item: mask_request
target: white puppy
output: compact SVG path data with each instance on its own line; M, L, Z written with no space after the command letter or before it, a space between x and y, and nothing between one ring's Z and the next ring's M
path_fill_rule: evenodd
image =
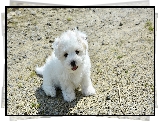
M42 75L43 77L43 83L42 87L45 92L47 96L55 97L56 95L56 87L62 88L61 89L63 94L64 100L70 102L75 99L75 93L74 91L80 84L82 89L82 93L86 96L95 94L95 90L92 85L92 83L90 77L90 70L91 66L90 59L88 53L88 44L86 38L86 34L83 33L76 29L72 31L69 30L61 35L61 37L55 39L54 43L53 44L53 48L54 50L51 56L46 60L46 64L43 66L39 68L37 66L36 71L36 73Z

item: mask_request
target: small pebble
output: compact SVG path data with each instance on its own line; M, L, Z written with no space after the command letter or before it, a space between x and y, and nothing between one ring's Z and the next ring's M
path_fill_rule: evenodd
M120 26L124 25L120 22L119 26Z
M110 100L110 96L108 96L107 95L106 100Z
M51 26L51 24L49 23L46 24L49 26Z
M40 40L42 39L39 35L37 39Z
M31 14L34 15L37 13L35 11L31 11Z

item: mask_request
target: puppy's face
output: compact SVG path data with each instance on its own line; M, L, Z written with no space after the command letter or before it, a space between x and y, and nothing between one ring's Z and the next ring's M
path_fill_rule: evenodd
M79 70L82 66L84 62L85 57L87 53L87 50L88 46L85 34L82 33L76 30L77 31L68 31L64 33L61 37L56 39L54 43L54 47L55 55L62 63L65 68L70 72L75 72Z

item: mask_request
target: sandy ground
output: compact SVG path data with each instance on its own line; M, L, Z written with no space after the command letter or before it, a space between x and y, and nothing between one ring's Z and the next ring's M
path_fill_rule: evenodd
M72 9L40 8L24 9L20 8L18 9L9 9L7 17L7 114L10 115L153 115L154 113L154 35L154 12L152 8L145 8L141 9L137 8L90 8L83 9L81 8ZM34 71L36 66L40 66L44 64L46 58L51 54L52 50L51 46L55 38L68 29L72 29L77 26L88 35L89 53L92 65L91 72L92 70L91 78L97 93L95 96L84 97L81 93L81 89L76 89L76 100L70 103L64 101L60 90L57 91L57 97L53 98L46 96L44 92L41 88L42 80Z

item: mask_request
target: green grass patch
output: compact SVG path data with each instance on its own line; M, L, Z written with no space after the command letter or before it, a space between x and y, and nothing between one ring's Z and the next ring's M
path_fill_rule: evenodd
M18 83L18 88L22 88L23 86L23 84L22 83Z
M148 29L149 31L153 31L154 29L151 25Z
M32 108L35 108L36 106L35 102L34 104L33 102L31 105Z
M31 108L40 108L40 104L36 103L32 103L31 106Z
M69 17L68 19L67 17L67 21L71 21L73 19Z
M147 21L145 24L145 28L147 28L151 33L154 29L153 25L151 21Z
M120 60L122 57L123 59L123 55L119 56L116 58Z
M147 21L145 25L147 27L148 26L152 26L152 22L151 21Z
M126 70L125 73L128 73L128 70Z
M36 75L35 71L32 71L30 75L30 76L32 79L35 75L36 77Z

